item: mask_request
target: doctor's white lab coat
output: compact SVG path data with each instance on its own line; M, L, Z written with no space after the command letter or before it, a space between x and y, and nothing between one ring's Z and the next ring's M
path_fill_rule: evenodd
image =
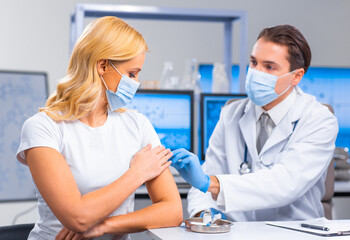
M325 192L325 181L327 169L333 154L338 128L337 120L327 107L316 101L315 97L304 93L296 86L297 96L292 107L281 121L275 128L258 156L256 148L256 129L255 106L249 99L239 100L224 107L221 112L220 119L211 137L206 155L206 160L202 167L208 175L215 175L220 181L220 193L225 205L219 206L212 198L209 192L205 194L196 189L192 188L188 195L188 211L191 216L200 211L212 207L222 210L231 221L298 220L323 217L324 213L321 200ZM245 143L248 149L248 161L252 163L253 173L242 175L238 173L239 165L244 161ZM293 128L296 122L295 131Z

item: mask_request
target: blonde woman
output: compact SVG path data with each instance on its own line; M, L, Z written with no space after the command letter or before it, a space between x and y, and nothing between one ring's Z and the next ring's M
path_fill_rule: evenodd
M29 239L83 239L87 238L116 239L129 239L128 233L136 232L151 228L178 226L182 220L182 209L181 200L176 186L168 167L171 163L167 161L173 153L161 146L155 131L146 117L139 113L122 108L131 100L139 85L138 76L144 62L147 46L141 34L117 17L104 17L94 21L88 25L74 47L70 60L67 73L64 79L47 101L46 106L38 113L26 121L23 126L20 146L16 158L24 164L28 165L35 183L40 218L29 235ZM133 212L134 204L134 191L145 183L153 204L143 209Z

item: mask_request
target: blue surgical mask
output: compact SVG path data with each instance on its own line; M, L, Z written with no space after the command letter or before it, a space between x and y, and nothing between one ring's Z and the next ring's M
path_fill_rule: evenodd
M102 76L100 76L104 83L106 88L106 94L109 106L112 112L113 111L114 111L125 106L132 101L133 98L140 84L140 83L120 73L118 69L110 62L109 62L111 65L122 77L120 81L116 92L114 93L113 91L109 90Z
M282 76L276 76L268 73L262 72L252 68L249 68L247 73L246 82L245 86L246 92L250 100L255 104L259 106L264 106L271 102L288 91L291 86L290 84L288 88L278 95L274 89L278 78L285 76L294 72L295 70L286 74Z

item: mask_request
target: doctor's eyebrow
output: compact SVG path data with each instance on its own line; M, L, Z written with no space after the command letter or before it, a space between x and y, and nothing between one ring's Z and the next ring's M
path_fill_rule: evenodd
M277 66L277 67L281 66L279 64L273 61L263 61L264 64L268 64Z
M264 64L267 64L277 66L275 67L280 67L280 66L277 62L266 60L261 62ZM257 61L255 57L251 55L250 58L251 61L255 61L256 62Z

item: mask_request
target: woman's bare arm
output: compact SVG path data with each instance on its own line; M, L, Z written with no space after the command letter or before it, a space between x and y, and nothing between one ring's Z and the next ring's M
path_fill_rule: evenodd
M163 172L170 165L167 161L171 156L170 151L161 146L151 149L150 144L134 155L135 164L117 180L102 188L84 195L80 193L72 173L63 156L57 151L51 148L43 147L32 148L25 151L27 162L34 180L41 194L48 205L60 222L67 228L75 232L84 232L96 224L104 219L123 203L127 197L131 195L139 186Z
M183 219L183 215L181 199L177 187L171 174L170 170L166 170L161 175L150 181L146 182L146 185L153 204L143 209L126 214L112 217L106 219L94 227L83 235L88 238L99 236L106 233L117 234L122 234L142 231L146 229L179 226Z

